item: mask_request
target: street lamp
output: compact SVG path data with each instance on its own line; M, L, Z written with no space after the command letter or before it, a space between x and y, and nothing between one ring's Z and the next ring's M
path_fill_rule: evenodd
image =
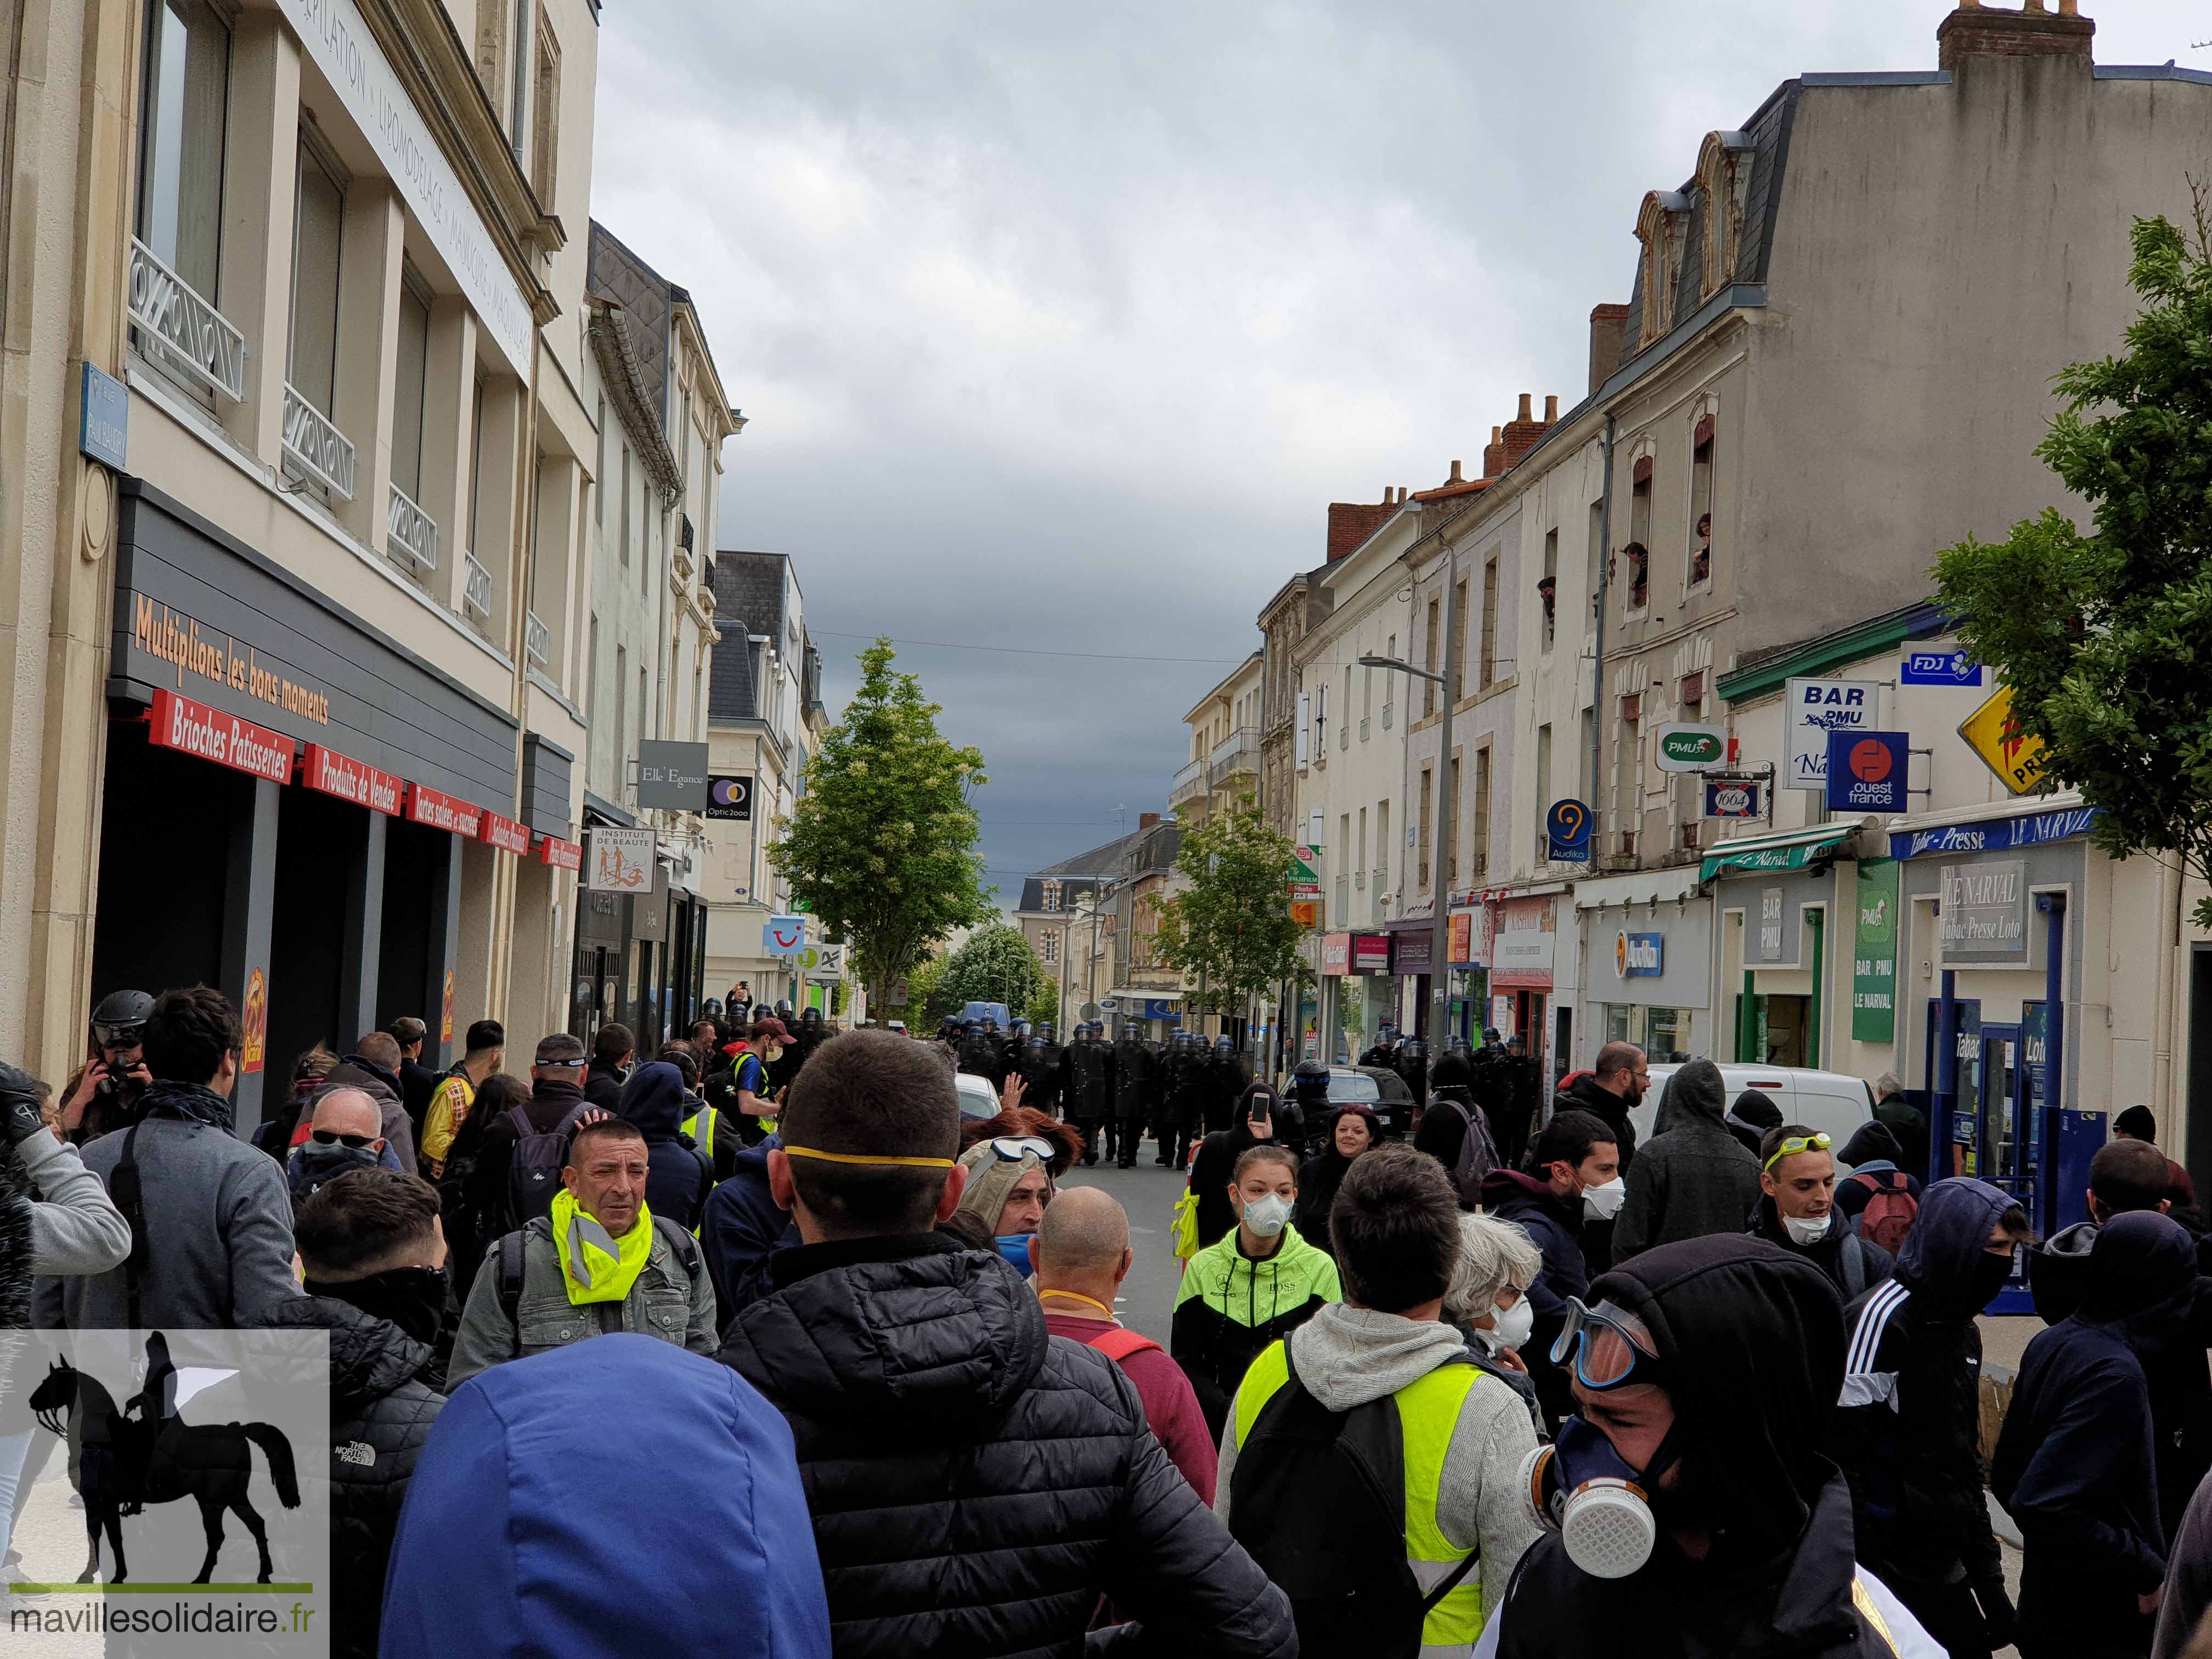
M1455 592L1453 562L1448 554L1444 574L1443 629L1443 672L1431 672L1396 659L1365 654L1356 659L1360 666L1401 672L1442 687L1443 707L1438 768L1437 849L1431 872L1432 911L1429 1041L1440 1047L1443 1044L1449 995L1449 924L1446 877L1455 844L1456 801L1450 773L1455 692L1452 661Z

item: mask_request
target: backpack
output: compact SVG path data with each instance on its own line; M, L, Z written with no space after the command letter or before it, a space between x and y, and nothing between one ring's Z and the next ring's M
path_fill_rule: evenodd
M579 1117L591 1104L581 1101L550 1131L538 1131L528 1116L526 1106L513 1107L502 1118L516 1136L509 1169L509 1201L513 1219L518 1226L534 1219L550 1218L554 1197L562 1187L561 1176Z
M1232 1478L1231 1533L1269 1577L1290 1593L1301 1651L1318 1655L1359 1654L1378 1659L1418 1659L1425 1618L1479 1562L1474 1551L1425 1595L1406 1557L1403 1439L1397 1403L1388 1395L1341 1414L1328 1411L1304 1389L1285 1342L1288 1380L1262 1408L1239 1453Z
M1118 1365L1136 1354L1148 1350L1159 1352L1158 1343L1133 1330L1116 1325L1109 1328L1087 1340L1087 1346L1104 1353Z
M1855 1174L1850 1180L1866 1188L1871 1195L1857 1219L1858 1235L1895 1256L1917 1217L1918 1201L1905 1187L1906 1177L1900 1172L1893 1171Z
M497 1291L500 1306L510 1328L517 1324L520 1299L524 1285L526 1232L550 1240L551 1236L550 1218L536 1219L504 1236L498 1243ZM672 1248L690 1279L696 1284L702 1265L694 1237L671 1220L657 1216L653 1218L656 1231ZM603 1334L621 1329L621 1304L599 1304ZM612 1310L612 1321L610 1324L606 1310Z
M1431 1103L1430 1110L1446 1103L1459 1110L1467 1125L1457 1158L1449 1172L1463 1210L1475 1206L1481 1180L1503 1162L1485 1109L1456 1097L1456 1090L1450 1093L1438 1093Z

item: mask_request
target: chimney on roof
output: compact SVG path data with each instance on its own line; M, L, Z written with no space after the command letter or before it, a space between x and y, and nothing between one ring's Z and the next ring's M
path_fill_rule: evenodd
M1139 834L1152 830L1160 823L1162 814L1157 811L1146 811L1139 813Z
M1556 422L1559 417L1559 399L1557 394L1547 394L1545 402L1544 423L1547 427Z
M1519 395L1517 413L1516 418L1519 422L1529 422L1532 419L1532 394L1524 392Z
M1447 484L1455 484L1465 482L1462 474L1462 464L1461 459L1456 458L1451 460L1449 476L1447 481Z
M2079 0L2058 0L2056 13L2045 9L2042 0L2027 0L2023 10L1998 9L1980 4L1978 0L1960 0L1957 9L1938 24L1939 68L1951 71L1968 58L2078 58L2086 67L2091 60L2094 20L2080 15Z
M1630 307L1626 304L1604 303L1594 307L1589 315L1589 392L1593 394L1620 366Z

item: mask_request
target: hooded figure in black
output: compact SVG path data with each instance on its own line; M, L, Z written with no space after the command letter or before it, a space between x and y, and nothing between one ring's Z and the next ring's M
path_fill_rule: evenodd
M1740 1093L1723 1121L1724 1127L1754 1156L1759 1155L1761 1140L1767 1130L1781 1126L1784 1121L1782 1112L1767 1095L1754 1088Z
M1206 1057L1200 1085L1201 1115L1206 1132L1215 1133L1230 1127L1239 1099L1252 1080L1249 1071L1237 1052L1234 1040L1225 1034L1216 1039L1210 1054Z
M1095 1165L1103 1145L1110 1156L1114 1148L1102 1139L1102 1126L1112 1121L1112 1056L1108 1046L1099 1041L1095 1024L1079 1023L1065 1057L1066 1075L1066 1115L1084 1136L1083 1163Z
M1052 1038L1053 1027L1031 1028L1016 1052L1015 1068L1024 1082L1024 1104L1054 1117L1059 1116L1064 1072L1062 1047Z
M1890 1280L1869 1291L1846 1310L1850 1338L1834 1443L1853 1490L1859 1555L1949 1651L1987 1653L2012 1641L2014 1614L1984 1496L1984 1468L1979 1449L1981 1334L1975 1318L2003 1285L2012 1268L2011 1239L2027 1234L2026 1215L2013 1195L1979 1180L1957 1177L1927 1188Z
M1146 1125L1156 1119L1159 1104L1159 1056L1142 1037L1134 1022L1125 1022L1114 1045L1114 1114L1119 1133L1118 1164L1121 1168L1133 1168Z
M1653 1444L1607 1422L1606 1394L1577 1389L1577 1399L1629 1467L1646 1469L1658 1536L1649 1561L1625 1577L1599 1578L1575 1566L1559 1534L1547 1532L1529 1548L1498 1618L1499 1659L1723 1659L1723 1656L1820 1656L1824 1659L1893 1659L1918 1632L1901 1607L1856 1568L1849 1487L1822 1452L1844 1370L1844 1328L1833 1286L1815 1267L1738 1232L1655 1247L1591 1285L1586 1299L1636 1316L1648 1330L1656 1355L1637 1360L1663 1391L1673 1419ZM1616 1410L1651 1409L1634 1370L1615 1395Z
M639 1129L647 1146L648 1168L646 1201L654 1216L666 1218L688 1233L695 1228L713 1181L712 1164L679 1127L692 1109L686 1101L682 1073L669 1062L653 1061L635 1066L623 1090L618 1115Z
M1991 1468L1991 1488L2021 1529L2024 1543L2018 1644L2024 1659L2091 1659L2148 1653L2154 1616L2144 1605L2166 1577L2166 1539L2162 1523L2148 1369L2189 1336L2189 1316L2197 1294L2194 1243L2180 1224L2154 1212L2115 1217L2096 1237L2089 1288L2075 1314L2032 1339L2024 1357Z

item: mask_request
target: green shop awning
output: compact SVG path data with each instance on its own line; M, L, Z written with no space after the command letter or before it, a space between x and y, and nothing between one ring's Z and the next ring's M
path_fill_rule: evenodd
M1702 862L1699 878L1701 884L1723 874L1783 872L1802 869L1816 860L1832 855L1839 846L1851 840L1862 827L1861 821L1852 820L1828 823L1805 830L1722 843L1707 852Z

